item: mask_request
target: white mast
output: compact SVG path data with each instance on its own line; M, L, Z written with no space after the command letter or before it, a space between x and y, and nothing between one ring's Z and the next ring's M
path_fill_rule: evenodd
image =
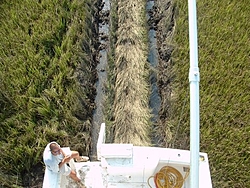
M199 134L200 127L199 123L200 119L199 114L199 84L200 78L198 64L198 53L197 30L197 24L196 5L196 1L194 0L188 0L189 20L189 32L190 54L190 68L189 72L190 92L190 160L191 158L190 165L190 187L193 188L199 188L199 158L200 136L200 132Z

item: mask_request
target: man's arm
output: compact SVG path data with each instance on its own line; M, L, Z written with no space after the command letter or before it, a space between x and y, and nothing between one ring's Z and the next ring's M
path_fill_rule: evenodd
M64 164L69 162L71 158L71 156L65 156L59 164L59 170Z
M63 156L66 157L66 155L64 151L63 152L62 148L60 148L60 151Z

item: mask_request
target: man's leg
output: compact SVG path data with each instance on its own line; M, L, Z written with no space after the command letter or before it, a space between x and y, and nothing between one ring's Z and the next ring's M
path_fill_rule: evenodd
M80 188L86 188L86 187L82 181L81 183L81 179L78 178L76 173L73 169L69 175L70 177L71 178L77 183Z
M75 159L79 159L80 157L79 152L77 151L72 151L71 157Z
M72 151L71 157L75 159L77 160L75 161L80 161L85 162L89 160L89 158L85 156L80 156L78 151Z
M67 164L63 164L62 168L61 166L59 173L60 171L60 174L67 176L68 176L72 179L77 182L80 182L81 180L82 179L78 178L76 171L71 169Z
M71 178L77 182L81 181L82 180L78 178L76 172L73 170L72 170L69 175Z

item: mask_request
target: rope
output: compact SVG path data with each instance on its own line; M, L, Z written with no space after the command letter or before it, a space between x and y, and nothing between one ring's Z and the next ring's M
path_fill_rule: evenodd
M148 185L152 188L149 184L149 179L153 177L155 182L156 188L181 188L183 185L185 181L189 174L189 171L187 171L184 178L183 177L181 173L176 169L173 167L169 166L165 166L154 176L152 176L148 178Z

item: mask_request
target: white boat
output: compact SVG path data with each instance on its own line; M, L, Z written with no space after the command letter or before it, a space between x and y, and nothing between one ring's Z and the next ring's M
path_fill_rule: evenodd
M105 126L104 122L101 126L97 147L98 157L98 161L92 162L91 161L87 162L75 163L71 161L70 166L76 169L78 175L87 188L190 188L190 178L189 174L190 164L190 151L184 150L166 148L135 146L131 144L111 144L105 143ZM77 187L73 181L68 178L54 174L50 171L46 169L43 188L69 188ZM212 188L212 185L209 166L208 155L205 153L200 152L199 169L199 188Z

